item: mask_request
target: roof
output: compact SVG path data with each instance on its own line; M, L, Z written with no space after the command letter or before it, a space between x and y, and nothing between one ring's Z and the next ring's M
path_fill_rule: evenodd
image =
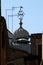
M14 32L14 39L18 39L23 38L28 39L29 38L29 34L24 28L20 28Z

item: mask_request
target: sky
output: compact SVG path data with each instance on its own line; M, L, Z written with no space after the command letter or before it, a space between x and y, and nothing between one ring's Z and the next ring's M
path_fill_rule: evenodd
M4 16L6 20L7 28L13 33L15 33L13 32L19 28L19 18L17 16L13 16L13 17L13 21L12 19L12 17L8 16L11 15L12 15L12 8L14 7L18 7L22 6L23 8L24 14L25 12L23 19L22 23L23 21L23 28L27 30L29 33L29 34L38 33L42 33L43 31L43 0L1 0L1 12L2 16ZM13 14L16 15L18 13L19 9L20 8L14 8L13 10ZM13 25L13 30L12 28L12 25ZM12 20L13 22L13 24L12 24ZM11 10L8 10L9 9ZM9 25L8 26L8 24L9 24Z

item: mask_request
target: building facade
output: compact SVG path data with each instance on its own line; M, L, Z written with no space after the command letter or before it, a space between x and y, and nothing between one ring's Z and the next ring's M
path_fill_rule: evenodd
M18 14L20 21L19 25L21 26L15 31L14 30L14 34L13 34L8 30L7 29L6 22L4 18L2 17L0 17L0 65L40 65L41 61L42 59L43 61L43 33L37 33L29 35L28 31L23 28L22 25L23 24L22 21L23 13L21 8L23 7L20 7L20 10Z

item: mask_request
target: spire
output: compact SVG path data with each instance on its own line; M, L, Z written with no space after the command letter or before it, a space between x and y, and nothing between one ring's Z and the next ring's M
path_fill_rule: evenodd
M20 23L20 28L21 28L23 23L22 22L24 14L23 10L21 9L24 7L20 6L20 11L19 9L18 16L20 21L19 25Z

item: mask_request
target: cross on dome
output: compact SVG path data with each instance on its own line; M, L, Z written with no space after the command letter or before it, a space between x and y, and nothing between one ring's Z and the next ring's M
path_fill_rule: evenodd
M18 16L20 20L20 24L19 22L20 26L21 28L23 23L22 22L22 21L24 14L23 10L21 9L24 7L20 6L20 9L18 13Z

